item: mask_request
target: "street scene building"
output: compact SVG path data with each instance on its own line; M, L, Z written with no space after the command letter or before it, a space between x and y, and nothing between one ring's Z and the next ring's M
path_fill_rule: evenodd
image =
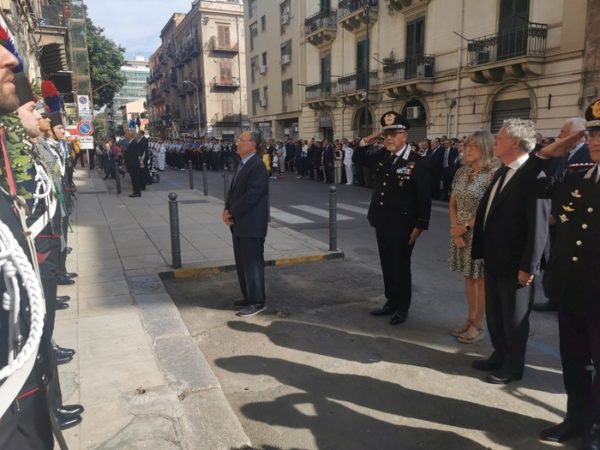
M421 0L404 1L394 0L331 0L290 2L246 1L247 43L251 49L248 63L249 109L254 108L253 126L267 128L265 116L282 113L279 98L301 99L302 111L298 126L300 138L350 137L369 134L381 113L391 109L402 112L411 121L411 138L417 141L426 136L463 136L482 126L497 131L505 117L532 118L542 134L555 134L564 119L581 113L593 98L596 87L591 81L594 56L584 58L586 52L596 53L590 39L595 6L587 0L540 2L533 1ZM291 93L284 92L284 78L291 80ZM274 71L272 61L281 59L281 68ZM297 30L290 35L288 48L286 30ZM275 105L267 99L275 93ZM286 133L276 132L279 139Z
M232 140L243 129L247 128L246 103L246 78L243 5L238 2L223 0L199 0L192 3L191 10L185 14L176 13L168 21L161 32L162 46L150 57L147 104L150 112L150 127L166 136L177 137L181 135L208 136Z

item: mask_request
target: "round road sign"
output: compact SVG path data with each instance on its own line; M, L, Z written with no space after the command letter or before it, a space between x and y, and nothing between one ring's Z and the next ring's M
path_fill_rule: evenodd
M92 135L94 131L94 127L92 123L92 122L84 120L84 121L79 122L77 126L78 131L84 136L90 136Z

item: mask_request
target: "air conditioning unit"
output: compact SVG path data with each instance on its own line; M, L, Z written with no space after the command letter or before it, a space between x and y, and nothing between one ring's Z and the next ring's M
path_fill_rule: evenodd
M259 73L261 74L265 74L267 71L267 66L265 65L260 65L259 68Z
M267 105L267 100L265 99L260 99L259 101L259 105L262 107L266 107Z
M282 55L282 60L281 58L282 65L286 65L291 63L291 55L287 54L283 54L285 55Z
M407 119L412 120L417 120L421 118L421 107L419 106L414 106L410 107L407 107Z
M287 25L289 23L290 19L289 14L283 14L281 17L281 24L283 25Z

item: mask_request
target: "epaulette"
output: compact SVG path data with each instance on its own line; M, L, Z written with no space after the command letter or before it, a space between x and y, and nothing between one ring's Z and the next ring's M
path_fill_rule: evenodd
M592 168L595 164L596 163L591 162L588 162L584 163L576 163L568 165L566 169L569 173L575 173L583 171L586 171Z

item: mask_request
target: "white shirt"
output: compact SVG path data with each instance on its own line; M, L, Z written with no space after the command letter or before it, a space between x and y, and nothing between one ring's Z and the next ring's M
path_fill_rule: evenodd
M509 164L508 165L508 170L505 176L504 183L500 189L500 193L504 189L519 168L526 162L529 157L529 152L524 154ZM484 222L484 226L488 215L494 198L497 190L500 179L498 179L493 186L487 203L485 216Z
M394 153L395 157L393 163L394 165L397 161L401 157L406 160L408 160L411 152L410 147L407 143L402 149Z
M344 146L343 148L344 152L344 161L343 161L345 165L351 165L352 163L353 150L352 148L348 146Z

